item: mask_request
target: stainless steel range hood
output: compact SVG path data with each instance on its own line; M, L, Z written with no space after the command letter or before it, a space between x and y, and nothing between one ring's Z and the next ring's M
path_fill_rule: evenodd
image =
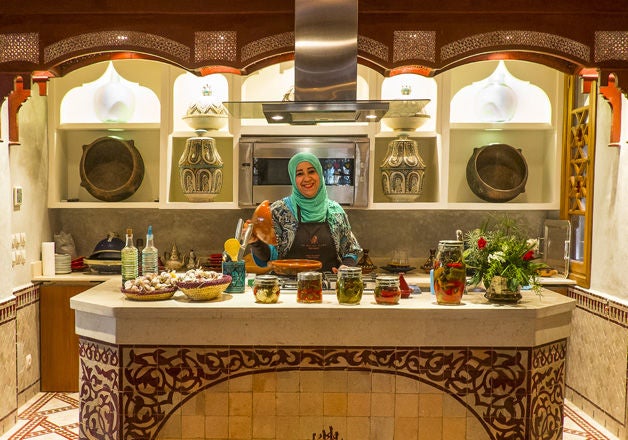
M414 101L357 101L357 52L358 22L357 0L295 0L295 70L294 101L271 101L227 102L223 103L231 115L240 119L265 118L270 123L287 123L295 125L311 125L323 122L377 122L388 113L394 113L403 106L403 111L407 114L408 107ZM424 106L426 100L417 100L417 111Z

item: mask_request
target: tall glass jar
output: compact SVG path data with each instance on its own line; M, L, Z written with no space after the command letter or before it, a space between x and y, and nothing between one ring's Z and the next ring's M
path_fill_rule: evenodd
M319 272L301 272L297 274L297 302L302 303L322 303L322 274Z
M278 281L278 277L274 275L257 275L254 281L253 292L258 303L277 303L280 292L280 287Z
M364 287L362 277L362 267L344 267L339 269L336 286L336 292L339 304L356 305L360 303L362 296Z
M437 255L434 265L434 288L436 299L438 304L451 305L460 304L465 289L466 277L466 269L463 260L463 242L455 240L444 240L439 242Z
M376 303L381 304L398 304L401 294L399 280L398 276L383 275L381 276L377 276L375 280L375 285L374 294Z

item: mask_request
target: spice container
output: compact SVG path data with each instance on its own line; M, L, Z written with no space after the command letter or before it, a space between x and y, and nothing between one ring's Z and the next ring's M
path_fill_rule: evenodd
M434 267L434 290L436 298L438 304L449 305L453 305L460 304L465 289L466 277L466 272L465 265L463 261L463 242L455 240L444 240L439 242L438 247L438 251Z
M297 302L302 303L322 303L322 274L319 272L301 272L297 274Z
M253 288L253 292L258 303L277 303L280 292L280 289L277 276L273 275L260 275L255 278Z
M376 303L381 304L397 304L401 296L401 292L399 282L399 278L396 276L377 276L375 280L375 285L374 294Z
M336 286L336 292L339 304L356 305L360 303L362 296L364 287L361 275L362 275L362 267L345 267L339 269Z

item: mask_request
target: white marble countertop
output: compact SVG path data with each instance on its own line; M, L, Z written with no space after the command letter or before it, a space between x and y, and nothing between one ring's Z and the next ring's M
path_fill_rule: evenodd
M523 300L514 305L489 304L481 292L464 295L462 304L457 306L443 306L436 304L433 296L426 292L401 300L399 304L390 306L376 304L372 295L364 295L360 305L352 306L339 305L334 294L325 295L322 304L301 304L296 301L296 295L284 293L277 304L257 304L249 288L244 294L224 294L220 299L205 302L191 301L179 290L170 300L154 301L129 301L120 291L120 279L115 277L71 298L71 306L76 312L76 331L79 335L111 343L121 344L208 345L311 345L458 346L534 346L568 337L572 312L576 301L543 288L542 296L529 291L523 292Z

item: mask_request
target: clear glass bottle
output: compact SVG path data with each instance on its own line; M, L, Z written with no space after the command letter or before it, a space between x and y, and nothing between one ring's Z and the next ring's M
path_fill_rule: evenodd
M456 240L441 240L438 245L438 251L434 265L434 290L436 298L438 304L449 305L460 304L462 296L465 290L466 278L466 270L463 258L463 252L464 242Z
M152 229L152 225L149 225L146 237L146 245L143 249L141 253L141 258L142 262L141 266L142 270L142 274L153 273L158 273L158 251L154 244L154 238Z
M322 274L319 272L315 272L301 272L297 274L297 302L302 303L322 303Z
M336 286L336 292L339 304L356 305L360 303L362 297L364 286L362 278L362 267L344 267L339 269Z
M386 275L376 276L374 294L376 303L381 304L398 304L401 294L398 276Z
M126 281L133 280L138 277L138 251L133 242L133 232L131 228L126 229L126 239L125 246L121 251L121 264L122 286L124 287Z
M277 303L280 292L280 288L277 275L257 275L254 281L253 292L258 303Z

